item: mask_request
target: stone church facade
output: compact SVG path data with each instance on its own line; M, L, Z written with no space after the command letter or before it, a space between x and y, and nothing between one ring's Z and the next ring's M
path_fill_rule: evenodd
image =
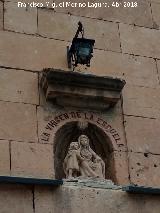
M17 0L0 0L0 180L1 184L0 191L0 213L72 213L76 212L111 213L126 212L149 213L160 213L159 197L147 194L129 194L122 190L122 186L142 186L156 188L160 188L160 115L160 0L146 0L128 1L118 0L121 6L102 7L96 8L86 7L82 8L69 6L53 8L54 4L60 5L62 1L58 0L47 2L43 0L39 1L26 0L21 2ZM83 24L86 38L95 39L95 44L90 68L79 64L72 72L67 63L67 46L70 46L77 29L77 24L80 20ZM62 185L56 186L49 184L26 183L8 182L3 179L8 177L28 178L34 180L64 180ZM85 135L88 142L88 151L90 159L81 145L80 138ZM77 170L70 173L73 177L67 182L65 177L69 177L69 165L75 166ZM124 7L125 3L137 2L137 7ZM33 3L42 2L38 7L33 7ZM111 5L113 1L99 1ZM67 161L71 155L73 161ZM79 148L74 147L74 143L78 144ZM84 156L83 161L81 151ZM87 4L86 0L82 2Z

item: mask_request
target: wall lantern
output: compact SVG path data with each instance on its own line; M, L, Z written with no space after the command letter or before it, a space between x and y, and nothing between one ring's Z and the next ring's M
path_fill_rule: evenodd
M95 42L96 41L92 39L88 39L84 38L84 30L83 26L81 22L78 22L78 28L76 33L72 41L72 43L70 49L68 45L67 50L67 52L68 68L72 68L73 65L73 70L79 64L85 65L89 67L90 65L90 61L93 56L92 54L93 52L93 47ZM78 37L81 32L81 38Z

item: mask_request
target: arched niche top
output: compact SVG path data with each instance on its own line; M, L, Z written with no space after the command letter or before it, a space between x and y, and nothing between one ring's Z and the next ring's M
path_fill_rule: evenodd
M48 143L54 143L55 141L55 136L57 133L63 126L73 122L84 121L88 122L94 126L95 126L103 131L104 133L109 139L112 146L113 150L121 151L121 149L125 148L126 144L125 145L125 141L121 140L120 134L119 133L115 128L110 125L110 123L102 118L97 114L92 112L84 111L66 111L68 112L64 112L54 117L46 123L45 127L44 127L43 131L40 136L40 141L43 143L47 142Z
M72 141L78 141L78 137L82 134L83 134L87 135L90 141L90 146L93 151L99 156L102 158L105 163L106 170L105 177L106 179L110 179L115 182L116 176L115 178L114 169L114 161L112 153L113 149L112 143L110 139L106 133L100 128L94 124L90 123L88 123L88 127L83 130L79 129L78 127L78 123L77 121L73 121L65 124L59 128L55 135L54 142L54 162L55 174L56 178L65 178L64 170L63 169L63 165L64 159L67 153L68 149L69 146Z

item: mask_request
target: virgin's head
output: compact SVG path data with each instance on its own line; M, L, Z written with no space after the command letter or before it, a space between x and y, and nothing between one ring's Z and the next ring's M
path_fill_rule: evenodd
M78 139L78 141L81 147L85 147L88 148L89 146L89 138L85 135L80 135Z

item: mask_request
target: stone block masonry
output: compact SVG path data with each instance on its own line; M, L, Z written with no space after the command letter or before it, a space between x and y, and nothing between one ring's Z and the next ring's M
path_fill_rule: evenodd
M67 42L62 42L51 39L46 39L34 36L21 34L17 34L12 32L0 31L0 66L10 67L35 71L40 71L45 67L55 67L59 68L66 69L67 65L66 58L66 50ZM17 54L13 54L13 49L16 53Z
M158 75L160 79L160 60L157 60Z
M36 106L28 104L17 103L7 102L0 101L0 124L1 122L0 129L0 139L14 140L18 141L37 142L37 125L36 110Z
M39 17L38 22L38 33L43 36L51 38L59 39L60 40L71 41L76 31L77 25L74 23L78 23L78 21L81 21L86 29L88 30L84 33L87 38L93 38L93 34L94 36L95 41L96 39L95 48L99 49L112 50L118 52L120 52L120 44L118 28L118 24L109 22L92 19L88 18L73 16L68 14L56 13L52 10L49 10L39 9L38 13Z
M159 118L160 102L159 104L160 96L160 92L159 88L150 88L131 86L126 86L123 92L123 96L124 98L123 100L124 114L129 115L141 116L151 118Z
M153 25L155 29L160 29L160 12L159 14L160 8L160 0L158 4L158 2L152 2L151 6L152 5L153 20Z
M68 43L64 41L60 41L52 39L47 39L29 35L16 34L12 32L8 32L0 31L0 56L1 54L0 65L2 66L22 69L39 71L46 67L52 67L67 70L66 53L66 47ZM155 61L151 59L142 57L135 57L118 53L114 53L110 51L98 50L94 50L94 60L91 61L91 66L90 71L96 74L101 75L106 75L117 76L125 78L129 84L148 86L154 87L158 84L158 80ZM17 54L12 54L13 48Z
M11 175L15 176L45 178L54 178L53 155L53 148L51 145L45 144L26 143L14 142L14 140L11 144Z
M129 24L134 24L139 26L150 27L150 29L153 25L150 6L149 1L145 0L137 0L136 2L138 3L138 7L134 8L125 8L121 7L117 9L118 8L113 7L107 8L91 8L87 7L83 8L70 8L72 7L65 8L61 8L59 7L55 8L55 11L60 12L73 14L77 16L83 16L97 19L101 19L109 21L126 23ZM111 0L107 1L109 4L114 3L112 2L114 1ZM54 1L57 3L62 2L59 0ZM87 3L89 1L85 0L83 2ZM101 0L100 2L106 2L105 0ZM81 0L76 1L79 2L81 2ZM73 0L69 2L74 2ZM120 2L125 2L124 0ZM131 2L131 0L127 1L130 2Z
M160 31L152 29L153 30L139 27L124 25L125 24L120 24L120 33L121 37L122 51L125 53L133 54L135 55L139 55L156 58L160 58Z
M157 196L133 195L129 195L124 192L120 190L109 190L100 188L98 189L81 187L79 186L72 186L72 184L65 185L60 188L62 189L53 190L50 188L36 187L35 192L35 213L47 213L51 212L62 213L75 213L73 212L81 213L85 212L88 213L92 212L97 213L101 212L102 213L108 212L113 213L118 213L122 212L126 213L131 212L131 213L138 212L144 213L149 212L159 213L159 207L160 209L159 201L159 197ZM153 210L154 205L154 212Z
M154 185L154 186L159 188L160 181L159 179L160 171L159 166L160 168L160 156L158 155L153 155L145 153L146 154L140 153L130 153L129 156L129 162L130 162L129 166L131 178L131 182L138 185L145 186L149 186ZM150 210L151 212L153 211L151 210ZM155 210L154 208L154 210L153 213Z
M0 82L1 87L0 92L0 100L6 101L15 102L25 103L38 105L39 103L38 81L38 75L37 73L27 72L21 70L9 69L0 68L0 77L1 75Z
M160 3L160 0L151 0L151 2Z
M3 28L3 3L4 2L0 1L0 30L4 29Z
M17 32L32 34L36 34L37 30L37 9L35 8L28 7L27 9L25 8L18 8L16 3L14 2L5 2L4 4L5 14L4 19L4 23L5 29Z
M155 187L159 187L160 163L160 147L159 143L160 135L159 131L160 123L159 111L160 67L160 0L137 0L139 6L135 8L111 8L107 9L101 8L54 8L17 8L17 0L0 1L0 175L6 175L49 178L54 178L54 164L53 141L42 145L40 135L44 123L59 112L63 112L64 110L42 101L39 103L39 97L43 95L39 87L40 71L47 67L68 71L66 56L66 46L70 44L77 29L77 23L80 19L84 25L86 37L95 39L96 43L90 68L85 69L85 72L102 76L106 75L124 78L126 83L121 102L112 110L106 113L104 117L119 132L124 144L126 144L126 149L116 150L112 154L116 160L115 171L119 184L126 184L130 183ZM0 208L2 212L11 213L49 213L53 212L60 213L84 212L103 213L108 211L112 213L125 212L159 213L159 197L151 197L140 195L128 195L121 191L82 188L65 185L58 189L54 189L50 187L41 187L4 185L0 188ZM79 67L75 69L84 72L83 68ZM31 0L26 0L25 2L34 2ZM55 0L56 4L61 0Z
M133 56L134 55L116 53L108 51L99 50L95 50L94 53L94 58L91 62L91 67L89 68L90 72L99 75L103 76L104 75L114 76L120 77L126 80L127 84L132 85L138 86L149 87L154 88L159 86L158 76L157 71L156 64L154 60L150 58L145 57Z
M34 213L33 204L33 198L32 191L31 187L28 187L20 185L6 185L1 184L0 195L0 202L1 212L4 212L8 213L12 211L14 213Z
M10 175L10 156L9 145L9 141L5 140L0 140L0 175Z
M1 211L4 212L9 213L12 208L12 213L54 213L52 212L61 213L72 213L76 212L81 213L85 212L87 213L92 212L99 213L97 212L105 213L106 210L112 213L122 212L127 213L129 212L134 213L135 211L143 213L149 212L159 213L159 207L160 209L159 200L159 196L140 195L128 194L119 190L101 189L103 188L94 189L87 187L88 188L77 186L70 184L66 184L60 188L45 187L41 186L36 186L34 190L32 186L14 185L9 185L1 184L0 195L0 201ZM154 212L152 210L154 206ZM7 205L3 204L7 203Z
M146 118L129 116L125 116L126 135L128 144L128 147L129 151L134 152L148 153L157 154L159 155L160 153L160 145L158 141L159 141L160 133L159 131L160 123L159 119L150 119Z

